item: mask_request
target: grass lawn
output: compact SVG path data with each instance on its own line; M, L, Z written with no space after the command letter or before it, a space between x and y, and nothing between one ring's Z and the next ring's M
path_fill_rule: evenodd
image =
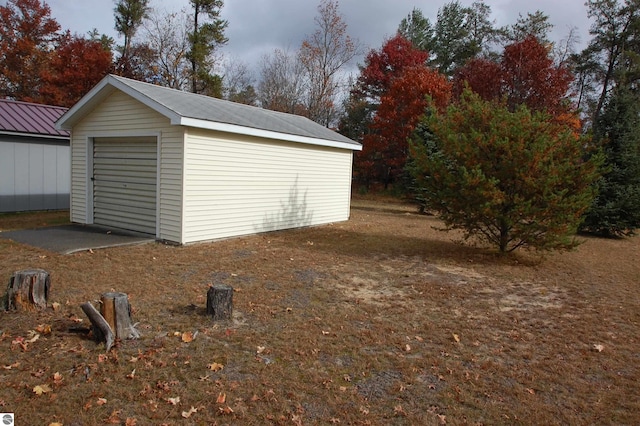
M640 238L609 240L588 238L576 251L539 256L525 252L503 257L486 248L460 245L458 233L433 230L442 224L435 217L416 214L414 207L391 200L356 198L349 222L180 247L156 243L60 255L0 239L0 278L6 283L15 270L40 267L52 273L50 308L42 312L0 312L0 412L15 412L17 425L162 424L354 424L358 425L519 424L640 424ZM133 319L142 335L139 340L121 341L108 354L87 336L69 330L89 325L79 306L111 290L129 294ZM217 282L235 287L233 321L214 323L205 315L206 289ZM15 214L0 216L0 230L34 226L56 220L40 216L35 223L14 221Z

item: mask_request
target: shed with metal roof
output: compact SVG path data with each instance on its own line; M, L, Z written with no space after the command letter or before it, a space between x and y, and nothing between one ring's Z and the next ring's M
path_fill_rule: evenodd
M323 224L347 220L349 216L353 150L361 150L361 145L304 117L276 112L109 75L58 120L57 128L71 131L71 218L73 222L120 228L151 234L160 240L184 244L289 228Z
M55 122L66 112L67 108L4 99L0 99L0 212L69 209L70 177L70 153L69 132L55 128Z

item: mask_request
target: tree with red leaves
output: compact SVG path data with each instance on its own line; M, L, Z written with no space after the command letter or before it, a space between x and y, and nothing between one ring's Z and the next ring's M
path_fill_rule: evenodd
M389 91L393 81L403 75L404 71L411 68L426 69L425 64L430 54L417 48L408 40L399 34L385 42L381 49L370 51L365 60L365 65L345 105L346 113L340 124L340 132L353 139L364 142L363 152L357 154L354 167L357 178L367 185L372 180L377 180L387 175L386 182L390 176L388 172L389 167L382 159L385 155L381 150L382 139L372 139L369 135L378 131L372 127L377 108L382 104L382 99ZM388 170L383 174L382 169Z
M49 6L37 0L9 0L4 6L0 6L0 97L26 101L32 101L37 98L40 87L40 75L48 60L50 45L57 39L60 26L57 21L50 16L51 12Z
M465 85L486 100L497 100L504 97L510 110L513 111L523 104L532 111L544 111L555 117L562 116L573 109L570 101L569 90L573 77L568 68L562 64L558 65L554 63L548 47L542 44L533 36L528 36L524 40L506 46L499 62L495 62L485 59L474 59L468 62L456 75L454 82L454 93L461 94Z
M67 31L62 37L52 54L47 68L41 73L42 85L38 99L38 102L69 107L73 105L83 96L110 71L112 64L112 55L110 51L105 49L99 40L89 40L83 37L73 36Z
M375 50L370 51L365 60L365 65L357 81L354 91L368 98L372 103L377 104L383 94L387 91L393 78L401 74L405 68L417 66L425 64L429 57L429 53L418 49L409 40L398 34L396 36L386 41L379 51Z
M370 127L372 132L364 137L363 148L360 159L361 171L368 174L370 178L384 183L386 188L388 184L396 180L403 172L409 154L408 149L408 139L414 130L420 118L429 104L433 105L439 109L444 109L448 103L451 92L451 85L444 76L424 65L419 65L405 68L400 75L391 80L388 90L382 97L377 113Z

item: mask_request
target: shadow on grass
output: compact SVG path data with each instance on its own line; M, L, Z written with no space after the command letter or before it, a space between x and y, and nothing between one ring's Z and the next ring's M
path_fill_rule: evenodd
M535 264L534 260L518 254L501 254L494 249L480 246L469 245L452 240L431 239L420 236L412 236L387 233L373 233L369 230L361 232L356 230L321 227L297 231L293 231L287 236L287 240L296 243L304 244L311 240L317 249L339 256L370 258L374 256L395 256L418 257L428 261L458 261L485 264Z

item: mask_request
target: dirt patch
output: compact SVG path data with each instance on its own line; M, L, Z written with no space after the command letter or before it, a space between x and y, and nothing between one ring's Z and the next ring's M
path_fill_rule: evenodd
M51 301L60 307L37 313L0 312L0 411L13 412L23 424L126 424L337 424L374 425L406 424L639 424L640 402L628 396L640 394L639 360L640 305L640 239L616 240L587 239L576 251L542 256L526 252L504 257L487 247L459 245L460 234L436 231L442 225L435 217L416 214L415 207L388 199L355 199L349 222L182 247L155 244L81 252L65 256L1 240L0 275L6 280L18 269L43 268L52 275ZM128 293L141 339L119 342L109 355L86 335L73 330L87 325L79 305L111 290ZM235 287L233 320L215 323L204 315L207 287L220 282ZM47 216L38 216L36 222L49 223ZM0 215L0 229L9 228ZM196 337L183 341L185 331Z

